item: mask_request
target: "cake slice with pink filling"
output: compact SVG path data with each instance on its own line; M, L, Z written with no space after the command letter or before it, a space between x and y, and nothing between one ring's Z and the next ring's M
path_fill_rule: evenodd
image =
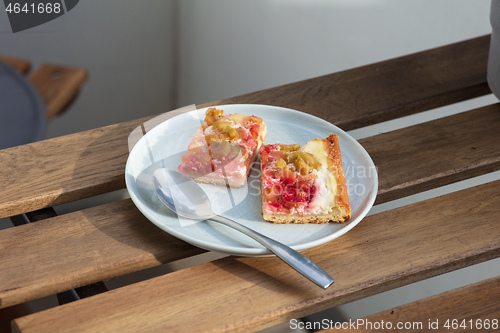
M204 121L194 137L189 144L187 153L182 156L178 171L188 176L197 182L233 187L241 187L246 185L248 176L251 170L252 163L257 159L259 150L263 143L267 133L266 125L262 118L252 115L245 115L236 113L225 115L223 110L215 108L209 108L206 112Z
M264 220L276 223L313 223L344 222L350 219L351 213L338 139L337 135L331 134L328 138L311 140L301 148L299 144L272 144L263 146L260 151L261 160L262 212Z

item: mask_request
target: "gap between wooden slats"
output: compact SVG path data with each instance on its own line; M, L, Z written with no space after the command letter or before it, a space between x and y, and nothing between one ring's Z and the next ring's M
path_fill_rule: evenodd
M138 212L130 201L121 201L58 217L56 222L40 222L32 226L23 226L0 232L0 244L9 244L9 239L26 239L24 232L28 233L33 241L32 247L17 243L5 248L0 264L9 274L0 293L0 300L3 306L69 289L81 285L143 269L194 254L188 252L172 258L170 253L175 246L182 246L182 242L169 237L151 224ZM497 128L500 123L500 103L365 139L361 142L372 156L379 171L379 202L402 197L431 188L486 173L500 167L500 133ZM41 270L36 274L24 274L16 268L18 262L29 262L30 258L37 258L37 262L46 261L47 265L36 265ZM60 245L51 249L48 245L46 252L40 252L38 244L56 242ZM134 244L126 244L136 238L128 234L132 230L142 231L143 237L136 240ZM118 238L125 240L116 244L121 246L110 246ZM73 261L77 258L85 261L83 266ZM88 234L92 235L92 241L87 243ZM167 237L158 242L154 241L159 237ZM101 233L101 229L115 231ZM65 248L60 253L56 248ZM98 250L102 245L105 250Z
M489 35L479 38L395 59L321 77L211 103L202 106L224 103L254 103L276 105L295 109L316 115L333 123L345 130L353 129L483 95L490 93L486 81L486 67L489 44ZM32 144L0 151L0 169L2 173L0 180L0 218L72 201L124 188L124 168L128 153L128 137L132 131L150 118L149 117Z
M254 331L325 309L494 258L500 255L500 231L496 222L500 211L499 180L367 217L347 235L318 247L304 251L307 256L336 278L336 282L328 290L323 290L306 280L277 258L243 258L229 257L154 278L87 299L44 311L16 320L16 327L23 332L65 332L77 326L79 332L108 331L135 332L139 330L150 331L228 332L233 331Z

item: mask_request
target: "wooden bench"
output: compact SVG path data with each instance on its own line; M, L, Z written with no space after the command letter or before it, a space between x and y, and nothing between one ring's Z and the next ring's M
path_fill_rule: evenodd
M499 180L369 216L347 234L329 243L303 252L335 278L337 282L325 291L308 284L277 258L246 258L228 257L166 274L17 319L12 323L15 332L65 332L75 329L80 332L145 331L255 331L434 276L495 258L500 255L500 230L496 224L500 211ZM0 267L8 272L0 285L0 308L194 256L204 252L161 231L141 215L130 200L126 199L0 231ZM489 36L480 38L342 72L207 104L201 106L235 103L261 103L292 108L318 116L346 129L353 129L488 94L486 67ZM498 170L500 166L500 103L359 140L373 158L379 172L378 204ZM0 151L0 169L11 177L0 177L0 218L77 200L124 188L124 166L128 156L128 135L149 117Z

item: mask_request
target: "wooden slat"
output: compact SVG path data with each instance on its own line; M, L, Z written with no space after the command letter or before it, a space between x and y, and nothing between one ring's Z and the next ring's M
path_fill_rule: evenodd
M261 258L242 258L230 257L168 274L15 320L17 330L21 332L68 332L77 327L79 332L111 331L130 332L145 331L208 332L254 331L309 314L446 272L500 256L500 229L497 222L500 211L500 180L370 216L348 233L336 240L303 252L335 278L336 282L326 290L320 289L275 257Z
M360 142L372 158L379 172L379 190L377 198L377 203L385 202L490 172L500 169L500 103L489 106L383 134L361 140Z
M152 118L148 117L64 136L6 149L0 151L0 217L3 218L48 207L125 188L124 171L129 151L141 137L144 130L149 130L159 123L180 113L190 110L190 106L185 108L174 110Z
M379 202L407 195L433 187L474 176L500 168L500 132L498 128L500 121L500 103L381 135L366 139L362 142L373 157L379 171ZM68 247L65 251L46 252L43 256L33 246L32 253L24 249L25 244L11 245L6 251L11 256L0 256L0 266L6 271L13 270L4 281L5 288L0 291L0 298L5 305L18 302L29 295L35 297L65 290L80 285L101 280L105 274L119 275L131 272L129 262L135 262L135 269L142 269L146 266L158 264L169 260L171 248L167 245L149 248L148 237L144 235L142 247L148 248L155 257L165 256L165 260L153 261L144 260L145 254L141 247L109 248L109 257L95 259L94 248L98 248L99 242L108 247L106 235L78 248L92 265L92 269L69 265L68 261L75 257L71 250L74 243L80 243L80 233L73 233L70 227L68 233L60 243L60 247ZM122 210L129 213L133 210L129 201L102 206L91 209L83 215L77 213L57 218L59 224L78 222L81 233L95 233L95 224L104 223L120 234L122 219L129 221L126 215L114 215ZM24 230L35 228L40 235L37 241L43 244L49 240L62 238L52 224L41 223L34 226L24 226L0 233L0 243L10 244L11 239L23 239ZM78 184L78 180L91 170L102 167L83 157L77 162L82 171L75 171L74 165L70 165L67 171L67 177L75 177L74 186ZM30 268L35 274L26 275L23 279L18 279L17 262L25 262L36 255L38 263L47 262ZM51 172L46 172L46 180L62 176L64 161L54 164L53 177ZM115 166L116 184L120 183L120 175L123 171L120 160L126 158L126 153L115 161L109 161ZM141 228L141 224L148 223L140 214L134 214L134 220L129 222ZM124 256L129 261L123 261L119 264L115 262L115 255ZM39 182L34 191L38 193L43 191L43 183ZM89 221L86 216L91 215L100 217L97 221ZM46 272L46 266L53 267L53 272ZM64 147L58 147L53 151L62 151ZM114 265L113 270L109 270L107 265ZM12 195L18 194L12 190ZM98 153L99 147L94 148ZM12 293L5 292L12 289ZM77 152L78 156L83 152Z
M267 104L292 108L316 115L333 123L345 130L349 130L414 113L484 95L490 92L486 82L486 70L490 37L489 35L407 56L324 76L205 104L201 106L222 104L245 103Z
M500 328L500 307L499 303L500 297L500 277L496 277L418 301L362 318L359 322L359 326L354 326L350 329L329 329L320 331L321 333L334 332L395 332L398 322L408 327L400 330L406 332L481 332L498 332ZM384 322L386 329L376 329L376 325ZM390 324L392 329L387 328Z
M124 169L128 154L127 138L134 128L139 125L141 121L133 121L114 125L11 148L0 151L0 204L0 218L6 217L88 197L120 189L125 187L124 176Z
M6 307L18 303L53 294L73 288L133 272L201 253L205 251L187 244L169 235L149 222L135 207L130 200L125 200L49 219L43 221L1 231L0 254L1 269L0 276L0 307Z
M350 130L476 97L490 93L486 80L486 72L490 35L438 48L345 71L240 96L208 103L202 106L222 104L247 103L252 104L265 104L286 107L310 113L333 123L344 130Z
M9 65L15 69L19 72L24 75L28 73L30 71L31 67L31 62L27 60L23 59L0 55L0 61L1 61Z
M43 64L31 75L30 80L39 92L46 107L47 117L49 121L64 111L77 95L87 78L87 71L81 68L70 67L51 64Z

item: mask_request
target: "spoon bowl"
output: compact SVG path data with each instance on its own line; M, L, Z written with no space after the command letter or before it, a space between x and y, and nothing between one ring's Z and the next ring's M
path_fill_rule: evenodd
M190 219L201 221L206 220L221 223L243 233L257 241L263 246L275 254L296 270L319 286L325 289L335 281L328 274L310 260L295 250L287 246L230 219L216 214L212 210L210 200L206 194L200 186L190 178L176 171L170 170L163 168L158 168L153 173L152 181L154 189L161 202L178 215Z
M181 173L163 168L158 168L153 174L153 183L155 191L162 202L170 209L183 217L195 220L205 220L214 216L211 206L211 203L206 193L190 178Z

